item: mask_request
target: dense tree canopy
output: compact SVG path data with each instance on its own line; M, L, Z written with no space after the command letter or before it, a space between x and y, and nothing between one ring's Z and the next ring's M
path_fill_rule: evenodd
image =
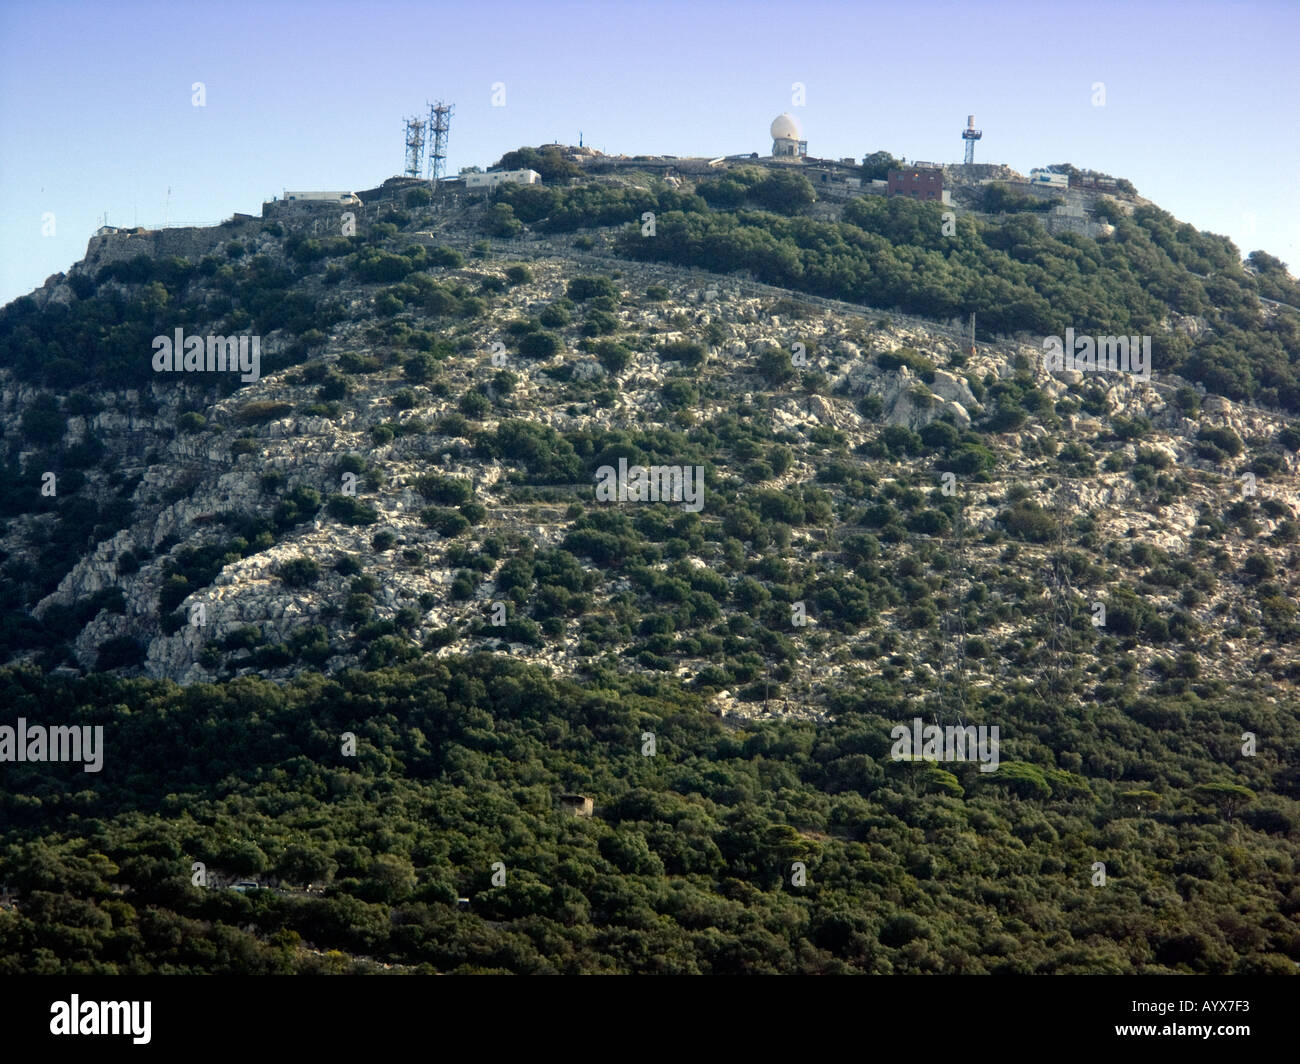
M1295 802L1257 796L1273 787L1265 764L1229 780L1203 773L1200 746L1229 741L1244 719L1295 749L1294 725L1270 707L1183 703L1195 743L1161 729L1142 703L1076 718L1025 695L991 695L970 713L1004 720L1001 771L889 761L889 727L911 709L867 687L843 694L836 724L762 724L727 729L672 683L629 679L596 668L578 685L486 655L327 678L308 672L283 687L250 676L217 687L99 678L69 683L19 669L0 674L5 705L35 721L58 703L61 719L105 728L104 770L8 764L0 804L0 869L19 906L0 915L0 970L8 972L267 972L368 970L363 956L421 971L606 972L1287 972L1298 943L1285 915L1296 907ZM595 798L596 816L577 820L558 805L559 793L576 790ZM269 889L237 894L224 885L248 876ZM1106 863L1108 887L1093 886L1093 861ZM205 865L208 886L193 885L192 863ZM344 733L356 735L355 756L344 753ZM505 865L505 884L493 884L495 861Z

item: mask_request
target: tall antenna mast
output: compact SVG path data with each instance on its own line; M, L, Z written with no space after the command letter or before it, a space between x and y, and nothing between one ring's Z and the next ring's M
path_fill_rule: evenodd
M454 107L439 101L430 107L429 132L432 139L428 156L428 176L431 183L438 184L445 176L446 154L450 120Z
M974 161L974 150L975 142L982 138L982 130L974 129L974 115L968 115L968 123L962 134L962 138L965 142L965 165L972 165Z
M408 118L405 122L405 137L406 157L404 173L407 177L419 178L423 169L423 157L425 138L425 129L424 122L418 118Z

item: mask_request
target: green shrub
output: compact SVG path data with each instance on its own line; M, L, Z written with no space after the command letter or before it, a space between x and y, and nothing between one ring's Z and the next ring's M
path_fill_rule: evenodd
M888 371L898 369L905 365L928 383L933 382L936 367L932 361L911 348L903 348L890 352L881 352L876 354L876 363L880 368Z
M458 414L447 414L437 422L437 430L440 434L452 437L459 437L464 438L468 436L470 431L470 425L465 416Z
M444 476L436 474L426 474L417 478L413 485L420 495L434 503L445 506L456 506L472 500L474 495L473 488L469 481L462 478Z
M351 352L343 352L338 359L338 367L345 374L359 374L375 372L381 368L381 363L374 357Z
M338 521L348 525L373 525L379 518L378 512L353 496L336 494L329 497L327 505L327 512Z
M312 517L319 509L321 504L320 495L315 489L303 485L291 490L276 508L273 515L273 521L276 527L283 530Z
M694 341L681 340L661 345L659 349L661 357L666 361L675 361L691 367L702 365L708 355L704 346Z
M440 507L427 507L420 512L421 521L440 535L450 539L471 528L471 523L467 518L457 511Z
M401 281L414 271L415 267L411 259L405 256L391 253L375 247L367 247L355 253L351 258L351 269L362 283L392 283ZM383 223L376 223L371 232L372 239L377 235Z
M688 380L681 378L671 378L662 385L660 392L661 400L667 410L681 409L690 407L697 404L699 397L698 389Z
M414 383L424 383L430 380L437 374L439 367L436 359L428 353L421 352L410 357L403 362L403 373L406 379Z
M289 587L300 588L310 586L318 580L321 572L319 564L313 559L304 556L289 560L281 564L277 574L285 585Z
M234 420L239 423L247 425L268 423L288 415L293 409L290 403L282 401L261 400L247 403L236 410L234 414Z
M1181 386L1176 391L1173 398L1174 405L1183 413L1190 417L1195 417L1200 413L1201 403L1198 393L1192 388L1187 386Z
M1211 460L1220 461L1225 457L1237 457L1244 451L1244 445L1241 439L1232 429L1226 427L1202 427L1198 434L1198 453Z
M24 439L32 444L48 446L55 445L61 441L66 429L67 418L59 409L58 399L48 393L40 393L23 412L20 421L20 428Z
M428 249L427 260L429 264L437 267L449 269L461 269L464 265L464 257L460 252L448 247L441 246Z
M512 207L505 203L498 203L493 205L487 210L484 220L484 227L492 236L502 239L509 239L517 236L523 231L523 224L516 218Z
M865 418L872 420L879 419L883 413L883 400L877 395L866 395L861 398L856 405L859 412Z
M95 669L101 673L121 668L130 668L143 664L147 654L147 648L141 641L133 637L125 635L111 638L98 645Z
M583 302L601 296L607 296L613 299L617 299L619 294L618 289L609 278L601 276L577 276L568 282L566 293L568 297L576 302Z
M780 347L769 347L757 357L756 370L768 387L777 388L795 378L795 372L789 352Z
M572 483L578 479L582 466L572 444L549 426L518 419L508 419L501 422L494 433L483 433L476 439L475 450L482 457L496 457L523 464L536 483Z
M1010 533L1030 542L1045 543L1054 538L1056 533L1056 522L1054 516L1034 502L1022 499L1011 509L999 515L1000 520Z
M525 335L518 341L518 348L520 355L526 358L537 360L548 359L559 353L562 348L561 340L551 332L537 331Z
M330 370L326 375L324 381L317 392L317 398L324 402L329 402L341 400L347 397L351 390L351 384L347 377L335 370Z
M559 303L548 305L539 313L538 320L541 325L547 328L560 328L571 323L571 316L567 308Z
M618 373L627 367L631 360L631 351L623 344L614 340L602 340L596 345L595 352L597 360L609 373Z
M458 408L461 414L474 419L480 419L490 412L492 408L491 402L480 390L470 390L463 395L458 404Z

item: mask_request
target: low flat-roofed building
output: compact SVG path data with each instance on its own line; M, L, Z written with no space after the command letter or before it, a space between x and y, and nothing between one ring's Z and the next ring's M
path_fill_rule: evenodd
M321 202L352 205L360 205L360 200L352 191L291 191L285 190L284 197L284 202Z
M1031 169L1029 177L1029 183L1048 187L1064 189L1069 187L1069 175L1044 169Z
M464 185L465 189L490 189L506 183L525 184L540 184L542 179L539 173L530 169L499 171L484 173L463 173Z

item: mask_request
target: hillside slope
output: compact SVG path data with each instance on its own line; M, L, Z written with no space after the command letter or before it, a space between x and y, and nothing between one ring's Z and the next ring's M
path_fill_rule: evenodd
M556 189L503 189L491 203L394 187L375 191L345 237L335 207L285 209L216 229L95 239L86 261L0 312L0 418L5 446L0 633L12 706L64 705L149 761L97 777L27 775L5 792L7 881L52 912L7 935L14 956L82 957L36 927L67 925L43 862L108 862L67 893L148 939L139 902L230 929L233 957L158 961L203 970L312 967L280 933L398 963L536 970L1085 970L1290 971L1298 960L1296 713L1300 317L1294 283L1258 253L1244 269L1234 248L1146 207L1113 213L1113 238L1049 237L1030 217L963 215L948 247L938 206L863 198L829 222L808 218L803 188L744 169L682 188L632 173ZM916 719L1000 727L1001 766L913 764L891 757L891 727ZM330 901L217 902L183 885L198 850L220 870L337 882ZM1043 334L1149 334L1153 375L1049 369ZM154 371L154 337L258 334L258 376ZM677 470L687 488L676 500L607 502L599 483L636 466ZM490 855L504 850L532 879L491 904ZM582 823L551 808L558 790L594 791L598 817ZM1121 884L1085 918L1094 860ZM661 950L633 913L647 907L678 929ZM360 733L366 753L354 770L336 763L339 733ZM494 940L490 951L447 944L459 918ZM791 896L786 864L815 866L814 894ZM307 842L317 801L329 797L328 830ZM391 932L381 917L401 911L423 934ZM597 872L553 867L566 846ZM983 324L972 354L962 317L973 308ZM468 890L483 913L456 917L455 897ZM365 908L366 935L347 931L349 905ZM642 732L659 736L665 756L638 754ZM613 881L641 883L641 900L614 897ZM122 888L140 895L130 915L109 897ZM706 943L708 925L748 945ZM966 916L939 922L944 893ZM400 808L370 815L391 787ZM745 940L746 906L764 928Z

